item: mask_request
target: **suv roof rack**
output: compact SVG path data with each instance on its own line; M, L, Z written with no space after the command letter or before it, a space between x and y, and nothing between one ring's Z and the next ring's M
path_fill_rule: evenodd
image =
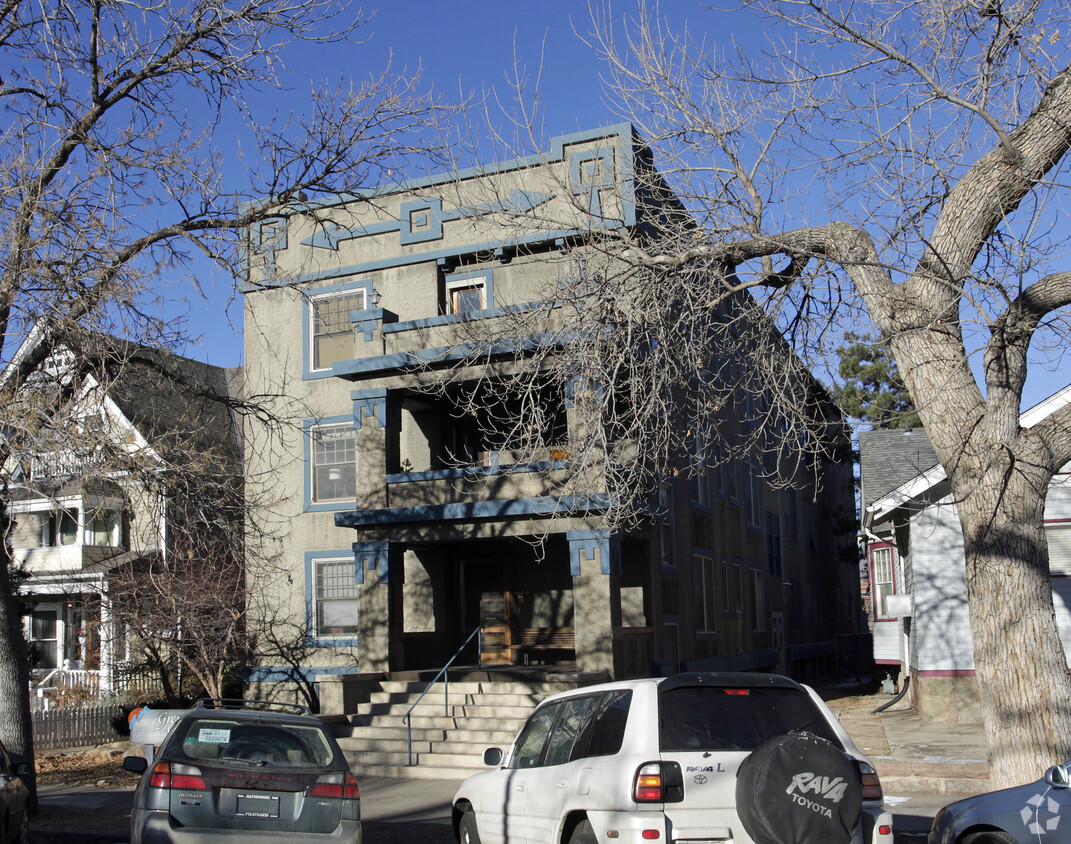
M225 698L199 698L191 708L196 709L231 710L245 710L279 712L290 714L311 716L312 713L308 706L274 701Z

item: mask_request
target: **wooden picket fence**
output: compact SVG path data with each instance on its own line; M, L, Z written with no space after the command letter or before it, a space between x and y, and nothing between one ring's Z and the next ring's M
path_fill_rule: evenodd
M41 750L94 745L119 740L121 736L112 721L124 715L123 706L114 704L85 706L71 709L54 709L33 712L33 733L35 750Z

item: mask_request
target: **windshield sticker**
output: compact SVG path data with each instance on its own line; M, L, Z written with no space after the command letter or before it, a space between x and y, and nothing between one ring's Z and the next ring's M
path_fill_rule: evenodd
M222 729L200 728L197 741L204 743L217 744L227 744L230 740L230 729Z

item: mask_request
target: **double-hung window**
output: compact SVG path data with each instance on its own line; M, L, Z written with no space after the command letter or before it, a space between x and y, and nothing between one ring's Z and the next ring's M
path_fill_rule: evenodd
M872 585L872 596L874 619L890 618L886 603L888 596L895 593L894 566L893 548L888 545L879 545L871 548Z
M358 632L358 588L355 579L353 559L313 560L314 575L315 617L316 635L321 638L357 636Z
M704 633L711 634L717 631L716 571L714 558L703 555L693 555L693 563L695 594L695 628L697 633Z
M310 429L312 468L312 501L318 503L354 499L356 495L355 430L350 422L341 425L319 426Z
M330 368L334 362L353 359L353 328L349 316L351 311L366 309L366 290L362 288L311 296L309 305L312 369L321 370Z

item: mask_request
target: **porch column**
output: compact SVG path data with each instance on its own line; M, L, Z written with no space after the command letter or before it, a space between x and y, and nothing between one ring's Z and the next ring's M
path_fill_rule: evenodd
M618 599L621 555L619 540L604 531L582 531L567 532L573 583L575 643L577 670L585 672L606 672L613 676L615 669L615 632L620 626L620 607Z
M106 585L101 588L99 596L100 604L100 618L98 631L100 654L99 661L100 690L102 694L114 690L113 675L115 658L114 647L113 619L111 614L110 597Z
M390 542L354 542L353 546L355 557L357 582L360 586L358 593L358 668L361 673L388 671L391 663L390 608Z
M388 400L387 389L352 390L353 414L357 473L356 480L356 509L369 510L386 508L388 504L386 476L387 470L388 430L392 427L387 417L398 413L397 402Z

